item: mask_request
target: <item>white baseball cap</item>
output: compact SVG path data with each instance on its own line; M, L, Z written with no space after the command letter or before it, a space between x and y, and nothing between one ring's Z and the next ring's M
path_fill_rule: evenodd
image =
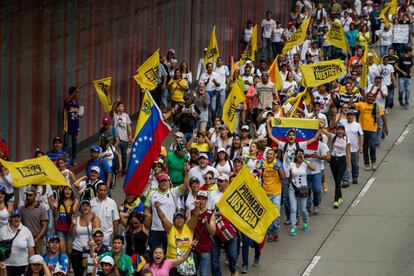
M114 265L114 261L112 257L108 256L103 257L100 261L100 263L106 263L111 265L112 266Z
M90 171L94 171L98 173L99 175L100 173L100 168L97 166L92 166L90 169Z

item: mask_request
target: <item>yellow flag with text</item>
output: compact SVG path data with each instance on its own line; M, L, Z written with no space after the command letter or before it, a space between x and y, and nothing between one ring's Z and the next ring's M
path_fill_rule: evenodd
M348 51L348 46L346 40L345 32L344 31L341 23L337 21L333 21L331 27L326 36L326 42L338 48L340 48L346 51Z
M302 74L304 82L304 86L309 87L316 87L322 84L331 82L337 79L346 73L346 68L343 61L339 59L332 60L326 61L310 64L303 65L299 65L299 68Z
M112 108L112 103L111 98L109 93L109 89L111 85L112 79L112 77L108 77L106 78L93 81L94 87L96 92L105 112L110 112Z
M392 0L387 6L383 8L380 14L380 17L384 22L386 26L390 26L390 23L389 16L395 14L397 11L398 4L398 0Z
M285 54L296 46L302 44L304 41L306 37L307 32L310 21L310 17L306 19L305 20L295 32L295 33L292 34L283 48L282 53Z
M216 62L218 57L219 57L219 51L218 46L215 29L215 26L213 26L213 29L210 37L208 46L204 58L204 64L206 64L209 62L215 63Z
M279 212L274 204L269 199L260 185L245 165L227 188L216 205L222 215L228 219L237 229L250 238L258 243L263 241L269 226L279 215Z
M245 96L238 83L236 81L233 85L232 89L225 102L223 109L223 114L222 119L223 121L228 127L231 132L234 132L236 125L237 118L236 117L236 109L238 105L244 102L245 98Z
M278 56L277 56L269 68L268 73L270 78L275 85L277 90L281 90L282 88L282 80L278 65Z
M257 26L256 24L253 28L250 40L246 47L246 48L241 57L239 61L239 65L243 65L248 60L255 61L255 55L257 48Z
M19 162L13 162L7 161L0 159L0 163L9 170L13 180L13 185L16 189L25 186L34 184L39 185L70 186L66 179L56 166L50 159L48 156L43 156L37 158L29 159Z
M133 76L136 81L141 88L141 89L146 90L153 90L157 87L158 81L158 75L160 59L159 56L159 50L157 50L138 68L137 73L137 74Z

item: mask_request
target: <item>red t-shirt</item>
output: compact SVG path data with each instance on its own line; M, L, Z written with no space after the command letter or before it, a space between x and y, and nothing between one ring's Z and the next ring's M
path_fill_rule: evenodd
M195 253L210 253L212 249L212 240L210 236L210 234L207 228L207 224L208 224L212 214L212 212L208 210L206 210L198 216L198 219L197 224L194 230L194 233L193 237L194 239L198 239L198 243L194 250ZM204 219L205 223L203 225L203 221Z

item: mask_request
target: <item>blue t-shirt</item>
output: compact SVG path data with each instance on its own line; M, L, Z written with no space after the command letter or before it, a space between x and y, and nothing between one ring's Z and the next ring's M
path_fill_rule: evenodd
M64 253L60 253L55 256L55 257L51 259L49 255L50 254L45 254L43 257L46 264L54 267L56 271L57 269L67 272L68 268L68 265L69 261L68 256Z
M90 169L92 166L96 166L100 168L100 171L99 180L106 182L106 178L109 173L112 173L112 170L107 161L103 159L99 158L95 160L94 159L90 159L87 164L86 171L87 178L88 177L90 177Z
M52 150L47 152L46 155L55 163L60 156L65 156L66 164L67 168L71 167L70 166L70 157L68 153L63 149L62 149L58 151L56 151Z

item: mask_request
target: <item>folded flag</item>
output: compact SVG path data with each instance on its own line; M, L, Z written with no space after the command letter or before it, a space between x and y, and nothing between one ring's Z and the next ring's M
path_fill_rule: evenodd
M140 196L148 181L153 162L158 158L161 151L161 145L163 141L168 135L171 130L167 123L164 122L161 111L152 98L148 91L145 91L144 97L138 119L136 133L132 147L124 183L124 188L125 192Z
M318 119L291 118L273 118L271 121L272 131L272 135L280 141L287 142L287 132L292 129L294 129L296 133L296 142L304 142L313 138L318 131L320 123ZM312 150L316 150L318 146L318 141L307 145L307 149Z

